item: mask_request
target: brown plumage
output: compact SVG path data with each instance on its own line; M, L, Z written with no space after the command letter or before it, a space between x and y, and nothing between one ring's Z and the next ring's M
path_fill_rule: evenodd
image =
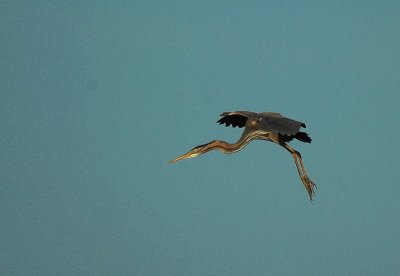
M276 143L284 148L291 153L301 180L305 187L311 201L315 193L315 184L308 176L304 167L303 161L300 153L289 146L288 143L294 139L310 144L312 140L306 132L299 131L301 127L306 128L304 123L285 117L278 113L270 112L257 113L245 111L236 111L232 112L225 112L221 114L222 118L217 123L235 127L244 128L242 135L237 142L231 144L224 141L216 140L195 147L186 153L169 162L173 163L179 160L196 157L201 154L205 153L212 150L219 150L225 153L234 153L244 148L247 144L253 140L264 140Z

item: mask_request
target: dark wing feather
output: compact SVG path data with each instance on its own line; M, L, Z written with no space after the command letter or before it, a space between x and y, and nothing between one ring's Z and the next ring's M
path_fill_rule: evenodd
M284 142L288 142L292 141L295 138L300 141L307 143L311 143L312 141L312 140L307 133L299 131L299 132L294 135L290 136L286 135L278 134L280 139Z
M301 127L305 127L304 123L287 118L277 113L262 113L262 117L260 119L260 127L261 129L266 131L278 133L283 135L292 136L296 135L299 131Z
M223 116L220 120L216 121L220 124L225 124L226 126L230 126L231 124L234 129L237 125L240 128L244 127L248 118L253 116L257 116L258 114L253 112L243 111L236 111L232 112L224 112L219 116Z

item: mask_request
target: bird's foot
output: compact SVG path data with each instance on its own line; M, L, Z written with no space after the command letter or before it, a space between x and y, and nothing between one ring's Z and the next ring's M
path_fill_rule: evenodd
M315 196L315 190L317 187L315 183L306 175L305 174L302 178L302 181L309 195L310 201L312 201L314 196Z

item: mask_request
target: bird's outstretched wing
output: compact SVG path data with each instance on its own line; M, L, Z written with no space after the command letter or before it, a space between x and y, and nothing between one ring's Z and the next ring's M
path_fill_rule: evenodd
M240 128L244 127L246 124L247 119L250 117L257 117L258 113L245 111L236 111L232 112L225 112L221 114L222 118L216 122L220 124L224 124L229 127L231 124L234 129L237 125Z
M278 133L284 135L292 136L297 134L301 127L307 127L304 123L291 119L284 117L278 113L270 113L264 112L266 113L260 113L260 128L265 131Z

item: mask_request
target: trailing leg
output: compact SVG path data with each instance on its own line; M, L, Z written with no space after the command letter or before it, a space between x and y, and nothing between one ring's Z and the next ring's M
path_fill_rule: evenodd
M304 167L303 161L300 153L289 146L288 144L284 143L280 143L280 145L290 152L293 158L297 168L299 176L305 187L309 195L310 201L312 201L313 197L315 194L314 189L316 186L313 181L309 178ZM300 162L300 167L299 165Z

